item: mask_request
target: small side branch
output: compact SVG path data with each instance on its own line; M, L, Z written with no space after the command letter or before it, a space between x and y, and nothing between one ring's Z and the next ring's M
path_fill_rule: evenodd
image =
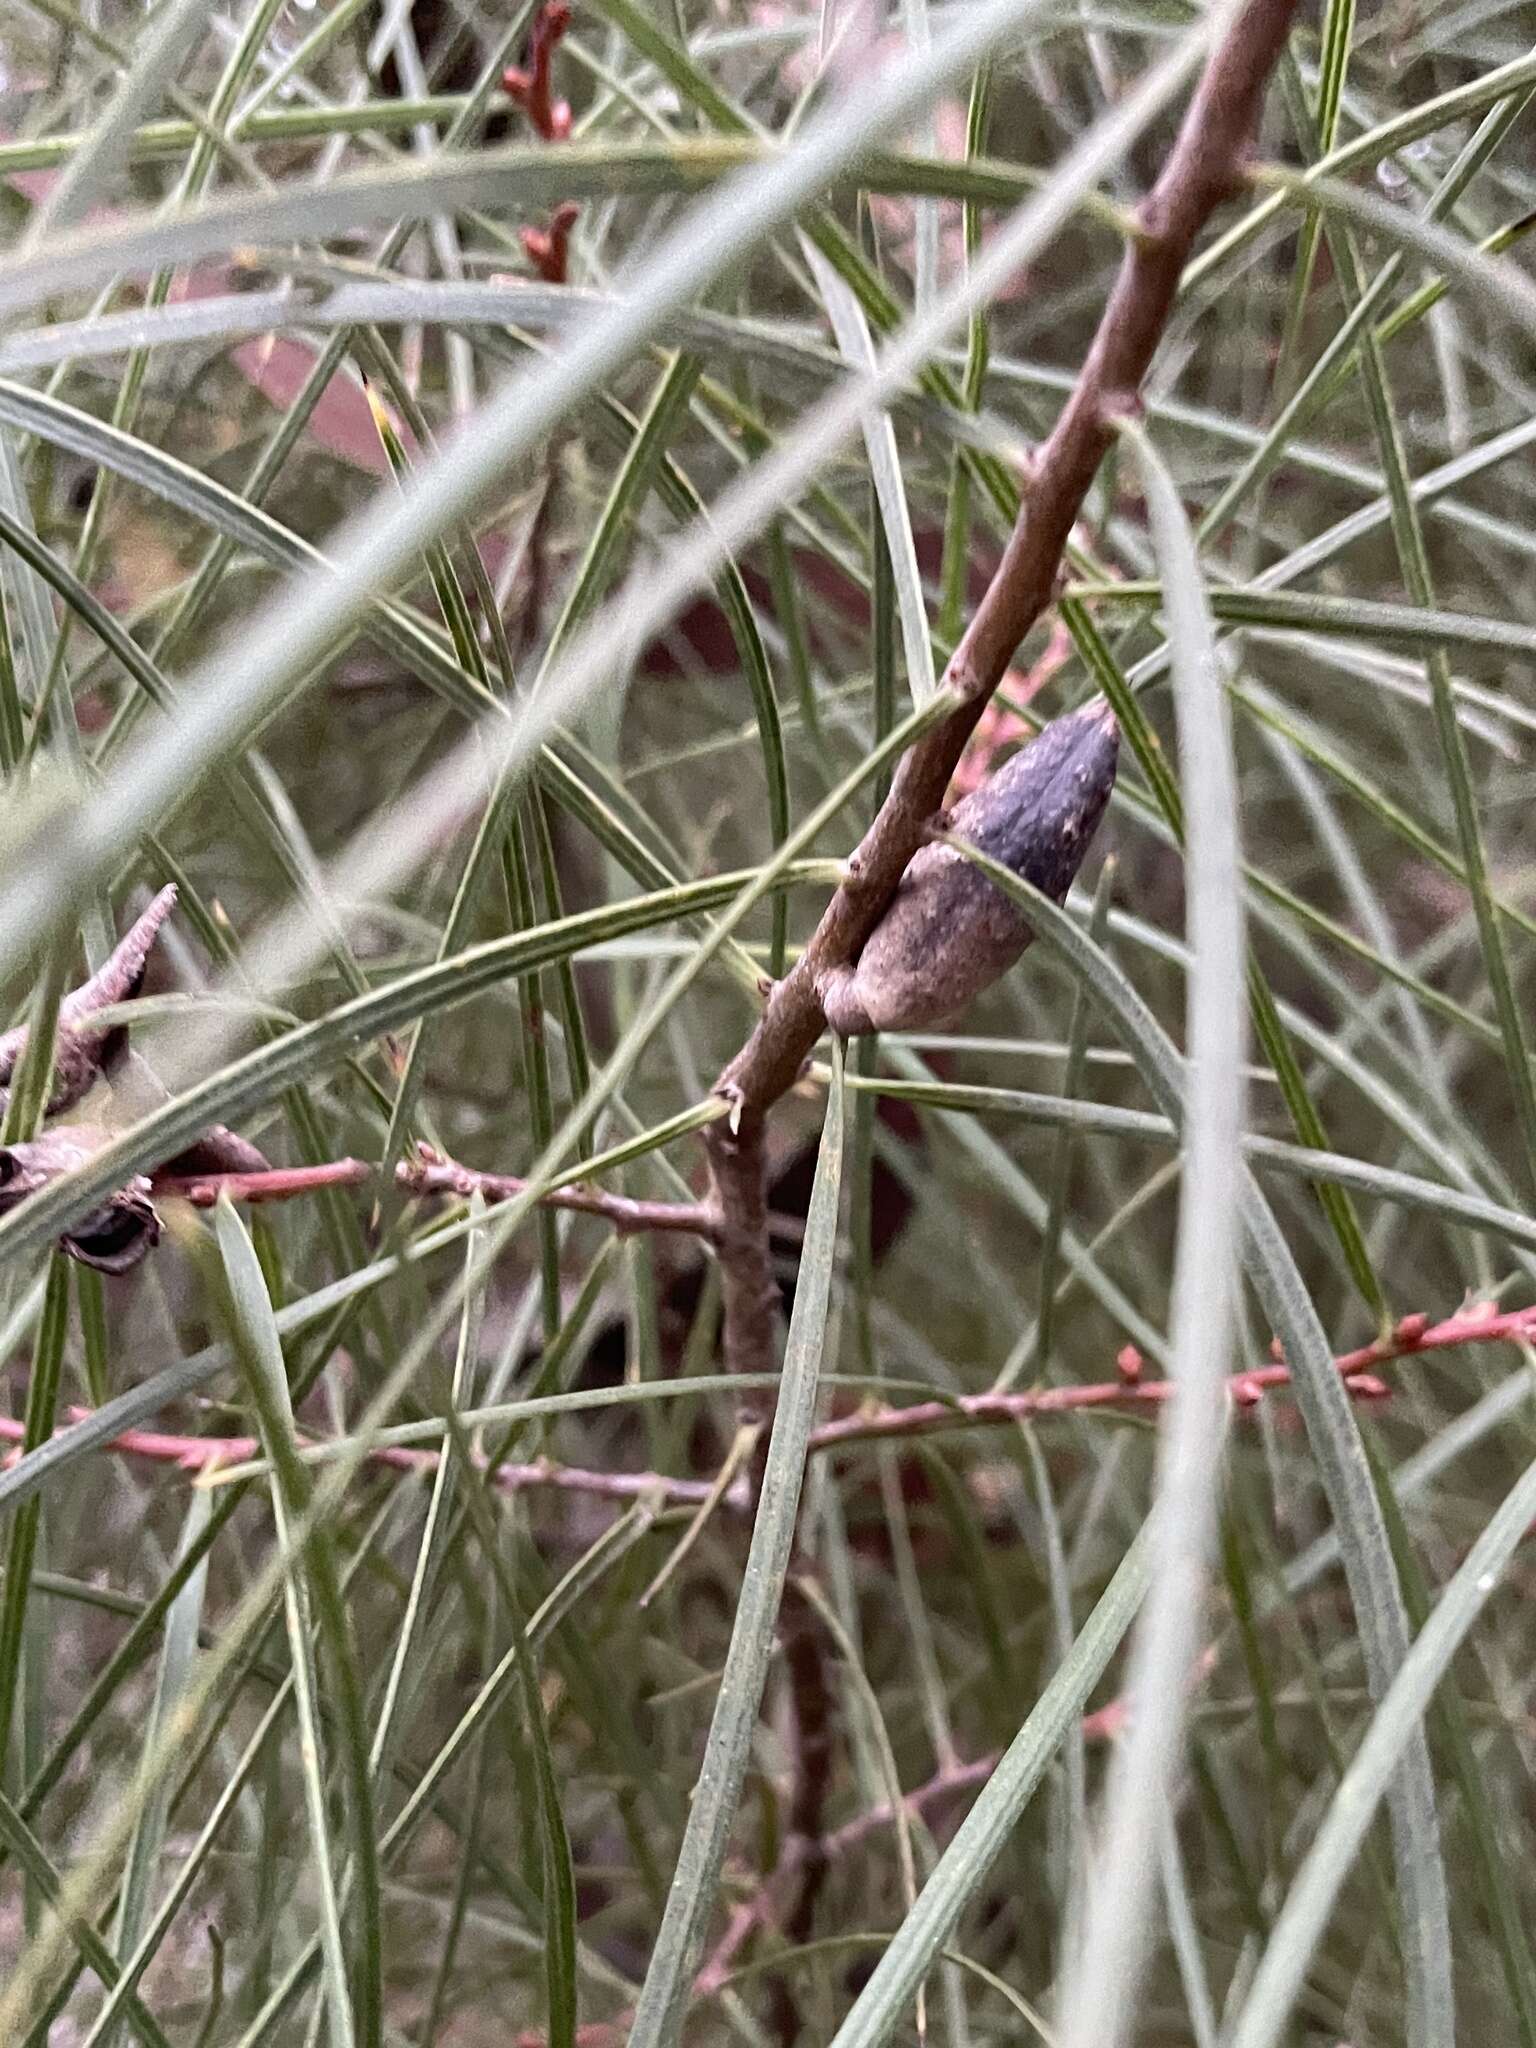
M1037 1420L1053 1415L1102 1409L1122 1412L1162 1406L1175 1396L1174 1382L1142 1378L1140 1355L1129 1345L1119 1355L1117 1380L1070 1384L1013 1393L988 1393L892 1408L873 1408L829 1421L811 1432L810 1452L824 1454L852 1444ZM1536 1307L1503 1312L1484 1302L1433 1325L1423 1313L1403 1317L1386 1339L1338 1356L1333 1362L1349 1393L1357 1399L1376 1400L1388 1397L1391 1391L1375 1369L1413 1355L1466 1345L1505 1341L1536 1343ZM1239 1411L1254 1408L1268 1391L1287 1385L1292 1374L1281 1358L1233 1375L1226 1382L1229 1399Z
M221 1195L238 1204L257 1204L303 1197L325 1188L358 1185L370 1179L374 1170L368 1162L350 1157L309 1166L245 1171L190 1173L157 1173L150 1178L155 1196L179 1198L198 1208L215 1207Z
M92 1028L92 1020L102 1011L131 999L139 992L153 947L177 900L177 889L171 884L159 892L94 975L63 998L59 1008L54 1051L54 1085L48 1108L53 1115L68 1107L87 1092L104 1064L112 1060L126 1043L126 1030ZM0 1115L8 1098L8 1087L26 1045L29 1028L23 1024L0 1035Z
M1137 1357L1128 1347L1115 1380L1005 1394L983 1394L893 1408L874 1408L821 1424L809 1437L809 1454L826 1455L860 1443L1002 1425L1095 1408L1125 1411L1158 1407L1174 1395L1171 1382L1141 1379ZM1536 1306L1506 1312L1482 1302L1434 1325L1422 1313L1403 1317L1387 1340L1340 1355L1333 1363L1355 1398L1380 1400L1390 1391L1375 1369L1422 1354L1466 1346L1500 1342L1536 1344ZM715 1482L668 1477L656 1472L606 1473L541 1461L484 1466L487 1482L510 1491L549 1489L629 1501L651 1492L673 1501L698 1504L716 1495ZM200 1471L246 1461L259 1454L254 1439L184 1436L132 1430L100 1447ZM1280 1360L1233 1375L1226 1384L1234 1406L1243 1411L1289 1380L1289 1368ZM435 1471L441 1452L428 1447L376 1446L366 1462L424 1473ZM739 1514L750 1508L750 1488L739 1479L718 1497L720 1506ZM0 1441L21 1442L23 1424L0 1416ZM90 1420L91 1410L75 1407L68 1412L72 1423Z
M561 1465L542 1459L526 1463L477 1461L477 1468L491 1486L502 1492L548 1491L572 1493L627 1504L650 1497L672 1505L698 1505L714 1490L708 1481L670 1478L651 1472L608 1472ZM202 1476L251 1461L261 1456L260 1441L250 1436L193 1436L134 1429L123 1431L100 1448ZM383 1444L370 1450L365 1463L415 1474L434 1474L441 1460L439 1451ZM24 1421L0 1416L0 1441L20 1445L24 1439ZM88 1423L94 1411L74 1405L66 1413L71 1424ZM730 1506L741 1508L743 1499L726 1496ZM300 1440L300 1447L313 1446L314 1440Z
M597 1189L572 1186L548 1190L539 1196L540 1203L602 1218L623 1233L668 1232L691 1234L712 1242L719 1239L721 1224L717 1213L704 1203L674 1203L628 1198ZM400 1162L395 1172L399 1185L414 1195L451 1195L466 1199L477 1193L490 1203L509 1201L527 1192L528 1183L519 1177L470 1169L426 1146L417 1146L415 1157Z

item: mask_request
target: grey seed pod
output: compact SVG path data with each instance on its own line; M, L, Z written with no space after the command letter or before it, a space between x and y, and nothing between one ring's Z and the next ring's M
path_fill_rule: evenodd
M968 859L947 845L929 845L916 853L884 915L853 965L828 974L819 990L829 1025L842 1036L921 1028L956 1012L1008 970L1034 936L1025 917ZM1065 898L1096 830L1115 780L1119 734L1107 702L1099 700L1054 722L954 809L948 820L950 831L1059 902Z
M160 1218L152 1203L134 1188L115 1192L107 1201L61 1236L58 1247L69 1257L108 1276L121 1276L136 1267L160 1241L161 1232Z

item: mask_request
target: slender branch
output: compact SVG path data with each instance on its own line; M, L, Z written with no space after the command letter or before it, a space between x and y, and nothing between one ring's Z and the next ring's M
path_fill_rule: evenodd
M713 1487L710 1481L672 1478L653 1472L612 1472L564 1466L543 1459L525 1464L474 1462L490 1485L507 1493L531 1490L565 1491L627 1503L650 1496L677 1503L697 1505L709 1498ZM381 1446L369 1455L372 1463L423 1473L433 1472L440 1461L440 1453L403 1446Z
M759 1928L781 1918L776 1895L786 1881L813 1855L824 1870L863 1846L869 1837L895 1824L898 1809L886 1801L859 1814L813 1844L800 1835L787 1838L775 1868L752 1895L734 1906L724 1932L694 1980L695 2000L718 1996L748 1938ZM970 1763L949 1767L902 1799L902 1809L913 1819L926 1820L936 1808L985 1784L1001 1759L998 1751Z
M1175 1392L1171 1382L1141 1379L1138 1354L1126 1347L1116 1380L999 1395L985 1394L895 1408L874 1408L820 1425L809 1437L809 1454L836 1452L856 1443L1034 1420L1049 1415L1101 1408L1131 1410L1164 1404ZM1390 1391L1373 1369L1423 1353L1496 1342L1536 1343L1536 1306L1501 1312L1485 1301L1433 1325L1422 1313L1403 1317L1386 1340L1340 1355L1334 1363L1348 1390L1359 1399L1380 1399ZM628 1501L652 1492L675 1502L701 1503L714 1493L714 1482L650 1473L606 1472L559 1465L543 1459L530 1463L483 1466L488 1482L507 1491L550 1489ZM200 1471L243 1462L258 1455L256 1440L245 1437L192 1437L130 1429L100 1447ZM1290 1377L1282 1360L1232 1375L1227 1384L1233 1404L1243 1412ZM423 1473L435 1471L442 1453L429 1447L375 1446L367 1462ZM738 1481L719 1498L721 1505L739 1514L750 1507L750 1487ZM23 1424L0 1416L0 1442L21 1442ZM88 1421L94 1411L76 1406L68 1411L71 1423Z
M1186 262L1204 222L1236 187L1264 89L1288 33L1297 0L1249 0L1210 59L1163 171L1138 213L1137 228L1076 385L1033 466L1019 518L990 586L949 662L941 686L955 702L951 715L917 742L900 764L888 795L797 964L773 990L755 1031L716 1084L737 1108L741 1136L791 1087L825 1024L820 991L829 972L851 961L875 925L941 803L963 748L1022 639L1050 602L1068 536L1114 435L1116 420L1132 410L1166 324ZM717 1124L705 1138L713 1160L724 1156L727 1134Z
M744 1375L771 1372L777 1355L777 1302L768 1237L765 1122L769 1110L792 1088L825 1026L828 985L853 963L887 907L937 813L966 746L1020 644L1051 601L1069 536L1121 419L1136 406L1198 233L1236 183L1269 76L1289 31L1297 0L1246 0L1210 57L1166 164L1147 199L1076 386L1033 465L1016 524L995 575L948 663L940 688L949 713L901 758L885 798L796 964L771 991L757 1026L715 1084L732 1113L709 1127L704 1140L721 1227L717 1250L722 1280L723 1350L727 1370ZM772 1402L757 1394L742 1405L747 1418L765 1422ZM786 1994L778 2000L781 2037L793 2037L794 2019ZM754 1504L763 1474L752 1473Z
M369 1162L349 1157L310 1165L245 1171L155 1172L149 1182L154 1197L176 1197L202 1208L214 1207L222 1195L243 1204L271 1203L306 1196L324 1188L360 1185L377 1171ZM677 1232L715 1241L720 1231L719 1219L705 1203L671 1203L628 1198L597 1189L572 1186L547 1190L537 1197L542 1205L567 1209L603 1219L623 1233ZM396 1180L412 1194L466 1197L478 1192L491 1202L508 1201L526 1192L528 1183L519 1177L472 1169L420 1147L420 1157L398 1163ZM794 1219L783 1219L783 1230L792 1230ZM780 1219L773 1219L776 1233L781 1229Z
M576 1211L605 1219L622 1233L679 1232L717 1241L722 1227L717 1213L704 1203L672 1203L624 1197L598 1189L569 1186L545 1191L538 1199L545 1205ZM490 1202L508 1201L526 1192L527 1182L516 1176L484 1172L464 1166L427 1147L418 1145L416 1157L400 1162L395 1172L398 1183L415 1195L444 1194L467 1198L477 1192Z
M350 1157L298 1167L268 1167L256 1149L218 1125L163 1166L112 1197L111 1204L146 1203L146 1197L181 1199L198 1208L212 1208L224 1197L241 1204L272 1203L307 1196L323 1189L363 1184L377 1171L371 1163ZM597 1189L572 1186L541 1191L538 1204L593 1215L626 1234L652 1232L689 1234L715 1244L723 1233L719 1215L706 1203L672 1203L634 1199ZM107 1131L96 1127L52 1126L38 1140L0 1150L0 1213L77 1163L85 1152L106 1142ZM526 1192L528 1183L519 1177L469 1169L422 1146L416 1158L398 1163L397 1181L412 1194L467 1196L478 1192L491 1202L508 1201ZM775 1237L793 1239L799 1226L798 1218L771 1218ZM158 1241L158 1229L143 1239L132 1264ZM75 1243L68 1232L62 1242L71 1250Z
M558 1465L543 1459L528 1463L476 1463L488 1483L507 1493L535 1490L563 1491L627 1503L650 1496L672 1503L692 1505L703 1502L713 1490L709 1481L671 1478L652 1472L608 1472ZM250 1436L193 1436L129 1429L110 1439L100 1448L197 1473L209 1473L259 1457L260 1441ZM441 1454L434 1450L388 1445L371 1448L367 1463L425 1475L436 1470ZM24 1421L0 1415L0 1442L19 1444L24 1440ZM70 1423L87 1423L95 1411L74 1405L67 1412Z
M1176 1390L1173 1382L1126 1380L1059 1386L1023 1392L966 1396L893 1408L869 1408L825 1423L813 1432L808 1449L817 1455L856 1443L883 1441L1036 1420L1054 1415L1095 1410L1128 1411L1160 1407L1172 1398ZM1291 1375L1282 1364L1233 1374L1227 1382L1228 1397L1239 1410L1254 1407L1267 1389L1285 1384ZM1346 1389L1358 1399L1380 1399L1390 1394L1385 1382L1357 1367L1346 1376Z
M722 1343L728 1369L742 1374L767 1375L777 1370L779 1302L769 1237L765 1132L760 1120L752 1120L738 1130L730 1128L735 1119L719 1119L706 1133L719 1225L717 1247L722 1285ZM762 1423L772 1411L771 1392L756 1391L741 1402L744 1418ZM766 1431L760 1449L766 1454Z
M358 1185L370 1178L374 1170L368 1162L350 1157L309 1166L269 1169L258 1171L191 1174L156 1174L151 1177L152 1192L159 1197L177 1197L199 1208L214 1207L222 1195L236 1203L252 1204L284 1200L309 1194L325 1187Z
M1119 1355L1119 1376L1115 1381L1069 1384L1014 1393L987 1393L893 1408L870 1408L823 1424L812 1432L808 1449L818 1455L854 1443L1035 1420L1045 1416L1096 1409L1127 1410L1162 1406L1176 1394L1173 1381L1142 1379L1140 1355L1129 1345ZM1334 1364L1350 1393L1360 1399L1383 1399L1391 1391L1373 1369L1408 1356L1465 1345L1505 1341L1536 1342L1536 1306L1500 1313L1484 1302L1432 1326L1422 1313L1403 1317L1386 1339L1338 1356ZM1243 1411L1256 1405L1268 1390L1288 1384L1291 1372L1282 1359L1229 1376L1226 1389L1234 1406Z

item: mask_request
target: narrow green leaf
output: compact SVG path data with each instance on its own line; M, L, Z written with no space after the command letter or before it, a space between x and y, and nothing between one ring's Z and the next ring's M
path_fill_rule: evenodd
M590 536L550 636L545 661L547 667L576 628L594 612L609 581L628 527L634 520L684 415L704 367L701 356L681 351L672 358L657 383Z
M1061 1745L1067 1726L1078 1720L1091 1693L1129 1629L1148 1587L1153 1556L1149 1528L1144 1524L1074 1642L937 1863L912 1912L907 1914L832 2041L832 2048L876 2048L891 2037L971 1897L981 1885Z
M77 949L72 937L62 935L47 948L28 1019L27 1038L8 1087L0 1090L4 1108L0 1120L0 1143L8 1145L33 1138L40 1128L53 1090L56 1039L60 1005L71 978L71 966Z
M1245 952L1237 787L1223 673L1195 543L1171 477L1139 426L1122 429L1135 451L1166 596L1185 815L1187 923L1191 962L1186 998L1187 1085L1170 1344L1176 1400L1160 1439L1153 1510L1153 1584L1132 1644L1127 1690L1134 1704L1129 1734L1112 1761L1105 1797L1104 1842L1062 1999L1062 2036L1067 2048L1118 2048L1132 2030L1140 1982L1155 1942L1145 1879L1172 1811L1181 1757L1187 1678L1200 1644L1202 1597L1217 1529L1226 1410L1225 1381L1236 1323L1247 1033L1241 997Z
M1113 708L1175 841L1182 847L1185 833L1184 806L1180 790L1130 683L1091 618L1074 598L1063 599L1063 615L1076 645ZM1294 1130L1303 1144L1324 1152L1331 1148L1328 1132L1308 1090L1268 982L1255 957L1248 964L1247 990L1259 1043L1278 1078ZM1352 1278L1380 1324L1387 1320L1385 1297L1349 1199L1338 1187L1319 1181L1316 1191Z
M1407 1618L1383 1518L1348 1396L1333 1365L1331 1346L1288 1244L1251 1175L1245 1171L1241 1190L1246 1242L1245 1265L1287 1360L1314 1456L1341 1536L1341 1548L1373 1698L1383 1699L1408 1650ZM1417 1973L1409 2008L1417 2038L1432 2039L1433 2015L1447 2009L1449 1945L1447 1896L1433 1779L1421 1731L1410 1741L1391 1797L1395 1862L1405 1928L1405 1949ZM1013 874L957 839L950 841L1024 909L1038 938L1047 938L1073 973L1081 976L1134 1057L1143 1079L1166 1116L1182 1121L1184 1064L1141 998L1118 969L1084 937L1068 913Z
M207 1492L194 1492L187 1506L176 1561L194 1560L168 1609L147 1738L151 1744L181 1697L197 1654L207 1583L207 1544L215 1503ZM114 1950L124 1979L132 1987L139 1973L130 1967L152 1900L169 1821L171 1786L163 1776L146 1788L128 1855L114 1932ZM116 2037L110 2028L99 2033L103 2045Z
M1536 1513L1536 1467L1533 1463L1506 1496L1443 1591L1383 1697L1302 1862L1231 2033L1232 2048L1269 2048L1281 2038L1316 1942L1385 1792L1414 1744L1421 1741L1424 1715L1456 1652L1495 1590Z
M1522 1918L1512 1873L1500 1839L1500 1823L1489 1797L1481 1763L1474 1748L1465 1702L1452 1670L1445 1668L1431 1719L1437 1731L1437 1746L1449 1755L1452 1772L1465 1808L1465 1826L1470 1835L1479 1887L1498 1948L1508 1993L1522 2043L1536 2042L1536 1962ZM1432 1609L1430 1594L1389 1469L1370 1441L1366 1442L1415 1632L1421 1631Z
M207 17L201 0L174 0L158 13L98 123L70 157L63 174L35 211L23 246L35 249L52 236L84 219L127 161L140 123L163 99L181 66L206 31Z
M1524 1213L1471 1193L1340 1153L1322 1153L1250 1131L1243 1139L1243 1151L1254 1165L1292 1179L1327 1181L1365 1196L1401 1204L1516 1245L1536 1245L1536 1222ZM846 1085L853 1092L871 1091L956 1114L1016 1118L1041 1127L1169 1145L1176 1140L1173 1122L1148 1112L1025 1091L881 1075L869 1078L850 1076Z
M415 1657L443 1559L443 1527L451 1490L456 1482L457 1442L449 1437L434 1477L409 1589L375 1723L369 1758L371 1773L376 1781L386 1776L401 1732L399 1725L408 1687L416 1677ZM466 1404L478 1365L485 1296L480 1273L480 1202L471 1203L470 1228L465 1237L465 1288L451 1381L448 1390L448 1412L455 1416Z
M1258 626L1415 649L1453 647L1525 654L1536 650L1536 630L1517 619L1454 613L1432 606L1417 607L1348 595L1284 591L1279 585L1328 560L1346 544L1389 522L1390 504L1385 497L1378 504L1354 514L1269 569L1257 585L1216 587L1209 596L1213 613L1223 624ZM1161 601L1156 584L1130 581L1104 585L1075 582L1067 586L1068 599L1114 602L1144 607ZM1132 685L1143 688L1165 664L1161 655L1130 672ZM1491 461L1511 453L1509 437L1501 437L1498 445L1480 452ZM1434 477L1420 477L1413 486L1414 495L1422 500ZM1523 423L1518 435L1522 445L1530 437L1530 423ZM1466 474L1465 460L1454 473Z
M1016 1372L1001 1376L996 1384L1001 1390L1027 1368L1031 1378L1038 1380L1050 1370L1060 1252L1073 1162L1073 1135L1070 1125L1061 1125L1052 1151L1048 1182L1049 1208L1041 1238L1036 1277L1036 1323L1028 1359L1020 1351ZM1089 1008L1081 983L1074 985L1062 1082L1063 1097L1074 1100L1081 1088L1087 1047ZM1118 867L1112 857L1103 864L1095 895L1089 936L1102 946Z
M0 1759L6 1756L20 1698L23 1644L39 1525L40 1502L34 1499L21 1506L12 1522L5 1554L4 1580L0 1590ZM21 1447L23 1456L37 1450L53 1433L68 1324L68 1264L57 1252L50 1262L42 1316L32 1354Z
M55 1911L60 1906L62 1890L59 1877L36 1834L20 1816L7 1796L0 1790L0 1838L29 1881ZM90 1922L80 1918L69 1927L68 1936L104 1986L116 1985L118 1972L110 1950ZM146 2048L171 2048L165 2033L136 1997L128 2004L128 2019Z
M914 704L923 705L937 688L931 641L909 509L895 434L887 412L866 415L862 432L890 566L901 629L908 685ZM876 352L867 320L852 291L808 237L801 242L843 356L854 369L868 371L876 366Z
M840 1063L834 1052L834 1085L829 1093L773 1427L730 1645L676 1870L631 2029L631 2048L661 2048L680 2032L736 1812L773 1646L773 1634L794 1538L807 1440L813 1419L836 1255L845 1116Z

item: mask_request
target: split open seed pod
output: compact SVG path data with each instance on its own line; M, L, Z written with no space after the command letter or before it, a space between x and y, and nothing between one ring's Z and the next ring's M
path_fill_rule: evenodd
M144 1176L137 1176L68 1228L59 1238L59 1248L81 1263L108 1274L122 1274L138 1264L158 1244L162 1225L150 1197L150 1183ZM99 1125L62 1125L47 1130L36 1138L0 1148L0 1216L48 1186L54 1180L88 1163L112 1136Z

